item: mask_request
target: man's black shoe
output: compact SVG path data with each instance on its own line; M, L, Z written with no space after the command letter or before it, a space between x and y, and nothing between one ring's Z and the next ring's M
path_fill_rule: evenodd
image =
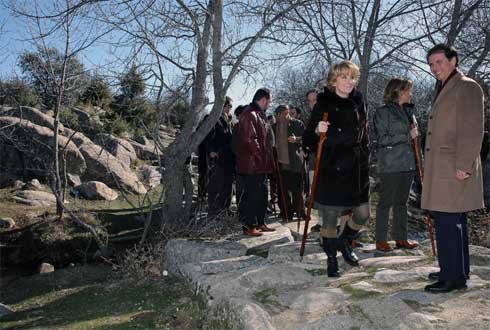
M454 290L463 289L467 287L465 282L456 283L439 281L429 285L425 286L424 290L431 293L446 293L450 292Z
M429 272L428 278L431 280L439 280L440 272L431 272L430 274Z

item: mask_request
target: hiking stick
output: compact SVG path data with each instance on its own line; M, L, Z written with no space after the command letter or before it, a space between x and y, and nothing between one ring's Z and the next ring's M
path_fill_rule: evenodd
M304 231L301 244L300 251L300 257L302 258L304 254L305 247L307 236L308 227L311 216L311 210L313 206L316 189L318 178L318 174L319 170L322 151L324 142L326 138L326 132L324 133L320 133L320 136L318 144L316 153L315 166L314 170L313 181L310 190L310 198L309 198L304 227ZM328 113L324 113L323 116L322 121L327 122L328 120Z
M285 196L284 189L283 191L282 177L280 171L280 169L277 155L277 151L278 150L274 149L274 162L276 169L277 179L281 197L283 208L283 216L285 221L289 223L288 215L288 211Z
M420 151L418 145L418 138L416 137L412 139L412 140L418 172L419 177L420 181L422 187L423 185L423 170L421 160ZM434 242L433 227L432 222L429 211L427 209L426 211L425 218L429 237L431 242L431 245L433 256L436 256L435 241ZM410 124L410 129L415 128L414 124Z
M303 210L304 204L304 200L303 196L304 186L305 163L305 159L304 156L301 162L301 163L300 192L300 198L298 208L298 210L297 231L299 232L300 228L300 222L302 214L305 211Z

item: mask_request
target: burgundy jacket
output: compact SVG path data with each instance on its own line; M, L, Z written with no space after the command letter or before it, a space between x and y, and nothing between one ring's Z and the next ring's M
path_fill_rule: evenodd
M264 174L273 172L273 151L272 146L273 136L272 130L266 120L264 111L259 108L257 104L252 103L241 113L236 129L236 141L234 141L236 156L236 170L238 174Z

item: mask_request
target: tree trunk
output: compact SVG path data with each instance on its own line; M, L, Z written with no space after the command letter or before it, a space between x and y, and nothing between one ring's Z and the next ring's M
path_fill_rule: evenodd
M183 190L184 174L183 167L177 164L181 164L177 159L174 165L166 168L163 174L163 180L165 192L164 191L165 197L163 209L163 215L161 221L162 230L166 223L177 223L186 220L182 217L186 213L184 208L190 207L189 205L183 206Z
M368 96L368 81L370 69L370 61L375 37L378 26L378 20L380 8L380 0L375 0L373 4L372 11L370 17L366 34L361 58L360 59L360 72L359 89L363 95L366 101Z

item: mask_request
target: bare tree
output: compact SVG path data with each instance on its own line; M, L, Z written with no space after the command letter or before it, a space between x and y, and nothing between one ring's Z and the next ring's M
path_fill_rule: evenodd
M249 73L253 70L258 70L263 63L258 55L257 49L263 42L272 41L272 32L276 26L276 22L294 7L299 5L302 1L241 1L226 3L220 0L200 1L147 1L126 1L116 5L100 7L105 22L120 30L121 37L116 43L131 45L131 58L146 66L149 77L156 89L157 101L161 95L180 95L190 91L189 108L186 119L176 139L164 152L163 158L164 206L162 225L170 221L177 221L188 218L192 199L193 188L190 179L190 175L186 161L217 121L222 111L225 96L236 75ZM211 94L214 99L211 111L204 121L198 127L198 122L210 102L208 98ZM177 75L179 83L178 88L172 83Z
M53 160L51 167L53 192L62 198L57 199L57 214L61 220L63 213L64 185L64 177L60 173L63 163L60 159L66 146L59 146L60 113L63 109L63 98L65 93L76 85L77 77L71 77L72 85L67 85L67 67L79 53L87 49L102 35L94 31L94 27L81 29L88 12L87 1L60 0L48 3L41 1L12 1L9 6L13 14L26 24L30 34L29 40L41 54L42 60L39 64L38 75L42 70L45 77L50 79L38 79L39 83L44 84L44 88L50 95L54 96L53 108L54 126L53 130L54 134L52 146ZM53 45L57 45L60 49L57 58L53 58ZM73 33L77 34L73 38Z
M351 59L359 63L361 71L359 87L365 96L369 96L368 89L368 83L372 72L376 73L386 69L388 65L398 66L411 54L417 54L414 44L434 32L434 28L426 31L419 28L420 13L425 9L435 6L434 1L418 1L414 0L392 1L378 1L351 0L346 2L328 1L310 1L306 5L299 7L286 18L291 27L287 40L303 59L308 58L318 62L323 60L328 67L334 62L344 59Z
M26 39L42 54L44 59L40 64L44 73L50 77L49 81L44 80L45 87L55 98L53 105L53 114L54 122L52 143L50 147L52 154L52 163L47 165L51 181L51 186L57 202L57 215L61 221L64 211L68 211L71 219L94 234L99 247L103 248L105 244L98 236L94 228L82 222L64 206L65 188L65 179L61 172L66 164L64 155L67 145L60 145L59 141L60 127L60 114L63 110L63 96L72 86L67 84L67 67L71 60L98 40L107 31L97 31L94 24L84 24L90 11L89 7L92 1L61 0L48 2L40 1L19 1L9 1L9 8L20 24L24 22L30 36ZM53 47L60 48L60 58L56 59L51 56Z

